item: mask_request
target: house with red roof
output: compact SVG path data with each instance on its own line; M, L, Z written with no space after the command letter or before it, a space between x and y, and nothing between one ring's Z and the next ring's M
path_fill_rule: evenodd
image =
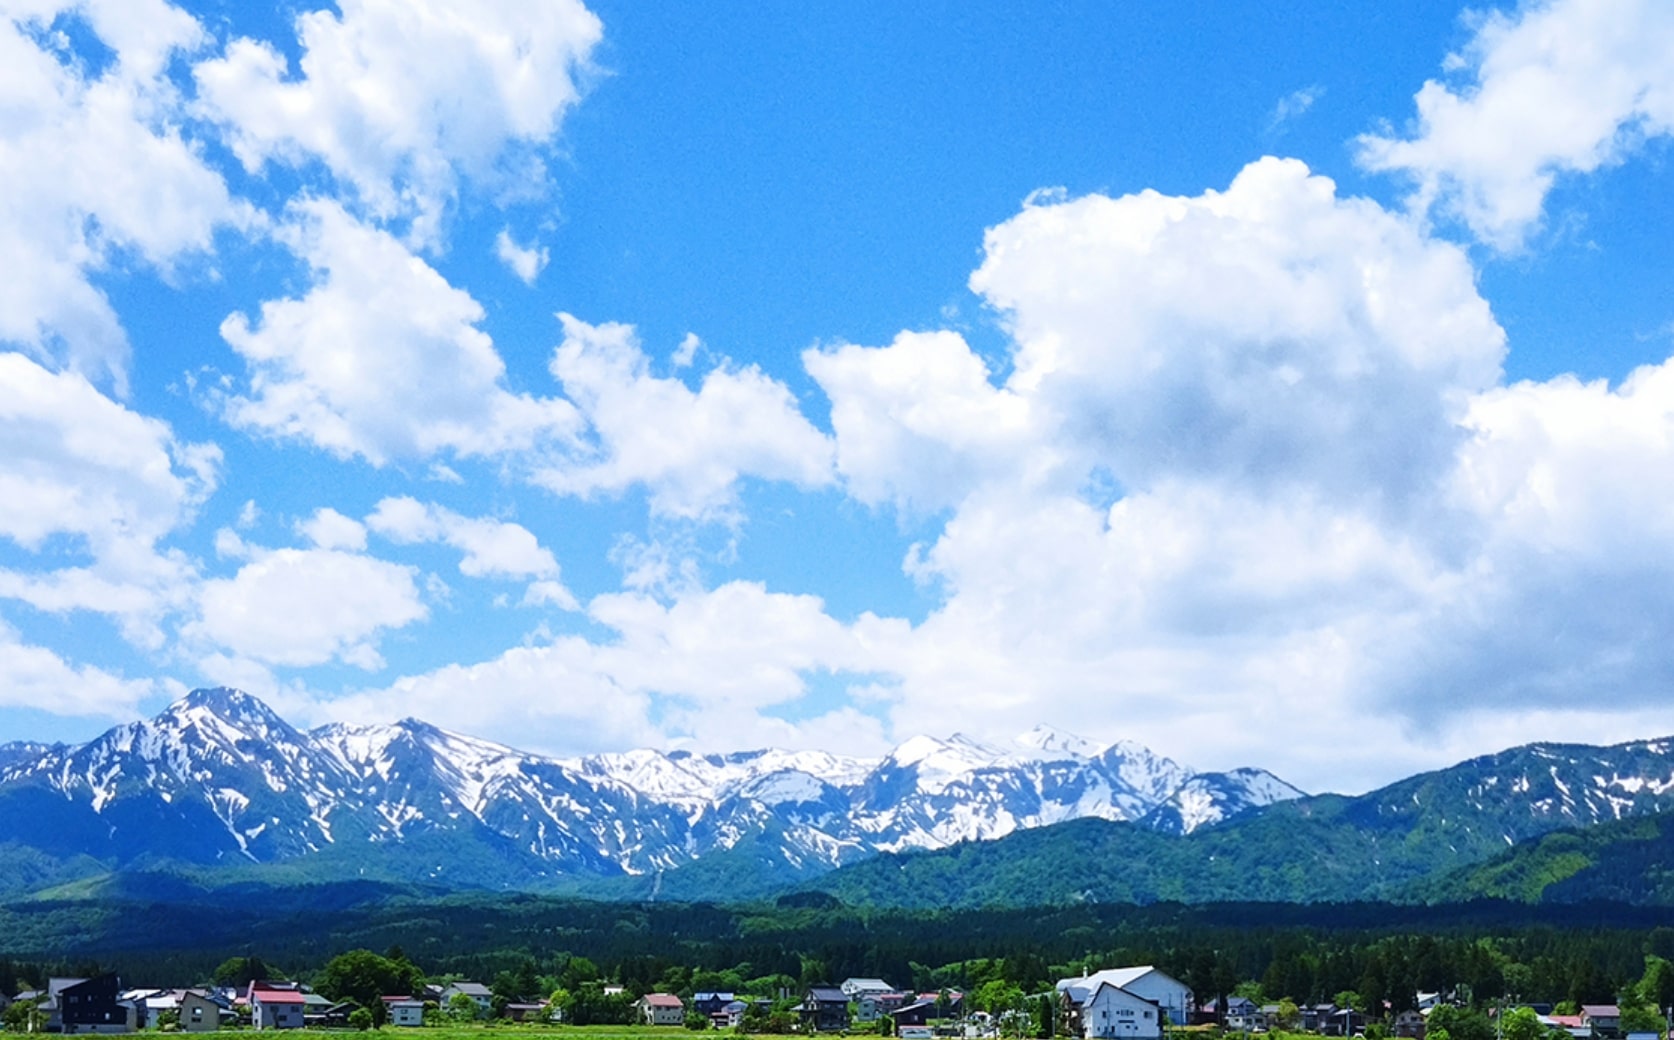
M649 1025L684 1025L685 1009L683 1001L677 995L662 993L654 993L643 996L637 1005L643 1022Z
M299 983L264 980L252 980L245 995L251 1009L251 1022L255 1029L286 1029L303 1027L306 996Z

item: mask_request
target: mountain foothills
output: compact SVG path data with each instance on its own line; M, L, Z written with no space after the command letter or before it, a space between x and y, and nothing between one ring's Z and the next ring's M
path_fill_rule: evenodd
M84 746L0 745L0 893L77 897L160 895L181 884L286 886L346 880L417 883L436 889L539 889L607 899L743 900L801 891L865 906L926 908L1159 902L1515 899L1673 903L1660 813L1674 805L1674 741L1647 741L1604 748L1540 743L1485 756L1355 797L1305 794L1258 768L1201 774L1129 742L1103 747L1042 727L1002 750L962 737L909 739L881 760L775 750L716 755L643 751L554 760L454 734L412 719L385 726L292 727L256 698L231 689L196 690L152 719L118 726Z
M0 745L0 891L23 891L114 871L205 868L273 878L365 877L470 887L549 888L624 879L624 895L705 862L684 881L738 896L741 872L756 894L880 852L936 848L1090 816L1181 835L1302 793L1261 770L1199 774L1132 743L1100 747L1042 727L1005 751L965 738L912 738L879 761L776 749L716 756L642 750L567 760L546 758L457 735L410 718L386 727L332 725L306 732L295 729L254 696L223 688L195 691L151 719L119 726L83 746Z

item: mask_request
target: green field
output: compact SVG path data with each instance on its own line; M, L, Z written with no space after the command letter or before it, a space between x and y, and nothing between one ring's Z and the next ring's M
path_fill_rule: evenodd
M675 1038L691 1034L682 1026L605 1025L595 1026L576 1026L537 1024L470 1024L449 1023L419 1027L387 1026L365 1032L368 1037L390 1040L409 1035L427 1040L490 1040L495 1036L514 1036L541 1037L550 1040L651 1040L658 1037ZM277 1031L242 1028L203 1033L172 1033L168 1035L184 1038L215 1040L250 1040L253 1035L268 1035ZM358 1035L362 1031L351 1029L285 1031L303 1038L325 1034L341 1037ZM706 1031L709 1035L740 1036L730 1030L718 1032ZM162 1035L153 1030L144 1030L136 1036Z

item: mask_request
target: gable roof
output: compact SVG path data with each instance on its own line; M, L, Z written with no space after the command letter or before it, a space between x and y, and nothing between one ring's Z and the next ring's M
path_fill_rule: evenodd
M644 996L641 1001L648 1007L683 1008L684 1004L678 996L665 993L651 993Z
M306 995L297 990L269 990L252 988L250 995L251 1003L274 1004L291 1004L302 1005L306 1004Z
M835 1002L847 1004L848 996L840 988L828 986L815 986L808 989L805 999L821 1003Z
M1106 990L1109 990L1126 997L1134 1001L1155 1007L1161 1006L1156 1002L1106 981L1100 983L1092 992L1084 1003L1090 1003Z

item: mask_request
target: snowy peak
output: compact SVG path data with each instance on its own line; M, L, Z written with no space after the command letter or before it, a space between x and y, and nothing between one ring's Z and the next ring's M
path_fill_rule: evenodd
M1216 825L1260 807L1305 796L1303 792L1263 769L1243 768L1221 773L1206 773L1193 776L1184 783L1160 806L1148 813L1143 822L1155 829L1177 834L1188 834L1205 827Z
M1051 756L1086 759L1096 758L1105 748L1085 738L1064 732L1048 725L1041 724L1015 739L1023 747Z

